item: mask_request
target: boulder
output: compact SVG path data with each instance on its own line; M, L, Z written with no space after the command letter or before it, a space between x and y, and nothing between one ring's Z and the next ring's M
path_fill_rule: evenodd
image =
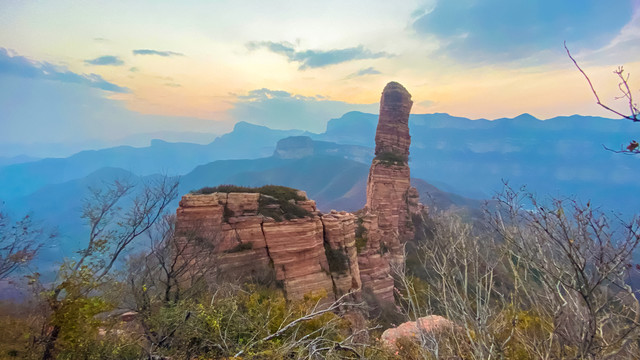
M381 340L384 345L393 350L396 350L396 344L397 340L404 337L409 339L418 341L422 336L432 336L436 335L440 332L454 327L453 323L449 320L441 316L435 315L431 315L419 318L415 321L406 322L394 328L390 328L384 331L381 337Z

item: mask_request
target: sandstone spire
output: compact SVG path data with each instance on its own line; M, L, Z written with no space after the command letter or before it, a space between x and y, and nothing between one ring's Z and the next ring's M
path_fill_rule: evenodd
M393 283L390 266L401 266L403 262L403 244L414 237L414 228L411 216L417 203L417 191L410 186L410 170L408 164L409 149L411 141L409 133L408 121L412 103L410 94L403 86L396 82L391 82L384 87L381 99L379 120L375 139L376 143L375 158L372 162L367 185L367 201L365 209L367 221L363 223L367 230L368 241L366 250L360 253L359 262L363 288L370 288L379 300L393 301Z

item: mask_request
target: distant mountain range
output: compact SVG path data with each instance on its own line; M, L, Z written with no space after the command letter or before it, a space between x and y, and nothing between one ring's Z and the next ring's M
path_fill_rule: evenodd
M311 154L295 159L285 159L275 156L265 158L244 160L221 160L197 167L192 171L180 177L179 195L204 187L225 184L233 184L245 186L260 186L268 184L277 184L305 190L310 198L316 200L320 210L327 212L333 209L353 211L363 208L366 201L366 184L369 165L342 157L319 154ZM44 248L39 262L41 266L52 266L61 258L74 256L75 252L86 237L86 224L81 217L84 200L89 194L89 189L100 187L115 180L123 180L132 183L150 182L161 175L138 176L120 168L105 167L94 172L85 177L57 184L48 185L29 195L6 201L5 206L17 213L32 213L35 218L49 229L58 228L58 237L55 242ZM462 209L467 213L478 214L482 202L443 192L420 179L414 179L414 184L419 190L423 202L431 207L441 209ZM179 198L168 208L177 208ZM327 145L320 142L311 141L320 147Z
M67 181L84 177L103 167L114 167L121 168L141 176L157 173L171 175L183 175L199 165L222 159L235 159L258 158L272 155L278 140L290 136L302 134L304 131L294 130L287 131L275 130L242 122L237 124L232 132L219 137L207 145L188 143L172 143L161 140L153 140L150 146L140 147L121 146L99 150L83 151L66 158L52 158L0 167L0 199L6 200L30 194L43 186Z
M61 229L60 247L48 249L50 257L69 256L77 239L85 234L79 212L88 186L97 186L119 177L139 181L161 174L180 176L180 194L203 187L227 183L249 186L277 184L303 189L318 202L320 209L357 210L364 204L367 172L372 158L377 115L352 112L328 122L326 133L316 134L295 130L276 130L243 122L237 124L232 132L219 137L209 144L177 143L156 140L146 147L123 146L79 153L66 158L46 159L14 158L0 160L0 197L5 203L4 210L18 214L30 211L36 216ZM453 208L471 209L469 215L477 218L483 199L488 199L501 189L504 180L518 189L522 184L541 197L553 196L570 197L628 215L638 212L640 188L640 156L628 156L603 150L602 144L616 148L634 138L640 140L640 126L627 121L581 116L560 117L542 121L525 114L512 119L474 120L442 114L411 115L411 173L423 201L438 209Z
M640 139L640 125L626 120L616 120L597 117L578 116L558 117L542 121L528 114L524 114L512 119L484 120L474 120L443 114L411 115L410 128L412 139L410 161L412 176L426 180L444 190L478 199L490 198L501 189L503 180L509 182L515 189L523 185L539 196L574 197L585 202L590 200L608 210L625 213L637 213L639 209L640 180L640 156L630 156L606 151L603 146L618 149L633 139ZM327 132L313 138L322 140L372 147L377 119L377 115L352 112L328 123Z

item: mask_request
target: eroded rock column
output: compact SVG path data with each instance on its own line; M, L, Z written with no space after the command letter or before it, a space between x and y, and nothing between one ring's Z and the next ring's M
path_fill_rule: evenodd
M415 190L410 187L410 170L408 164L410 141L408 122L412 103L411 96L403 86L395 82L391 82L384 88L381 99L379 120L375 139L376 143L375 158L372 162L367 185L367 201L365 210L368 220L364 224L367 229L368 239L366 250L359 255L359 263L362 276L363 288L370 288L379 300L393 301L393 282L391 276L391 267L403 265L403 244L414 237L414 228L411 218L410 206L415 200Z

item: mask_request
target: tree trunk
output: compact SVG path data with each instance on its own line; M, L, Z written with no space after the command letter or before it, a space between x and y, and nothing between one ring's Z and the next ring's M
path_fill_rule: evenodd
M50 335L49 336L45 344L45 348L43 353L42 360L50 360L54 359L54 351L58 336L59 336L60 330L60 326L56 325L54 325Z

